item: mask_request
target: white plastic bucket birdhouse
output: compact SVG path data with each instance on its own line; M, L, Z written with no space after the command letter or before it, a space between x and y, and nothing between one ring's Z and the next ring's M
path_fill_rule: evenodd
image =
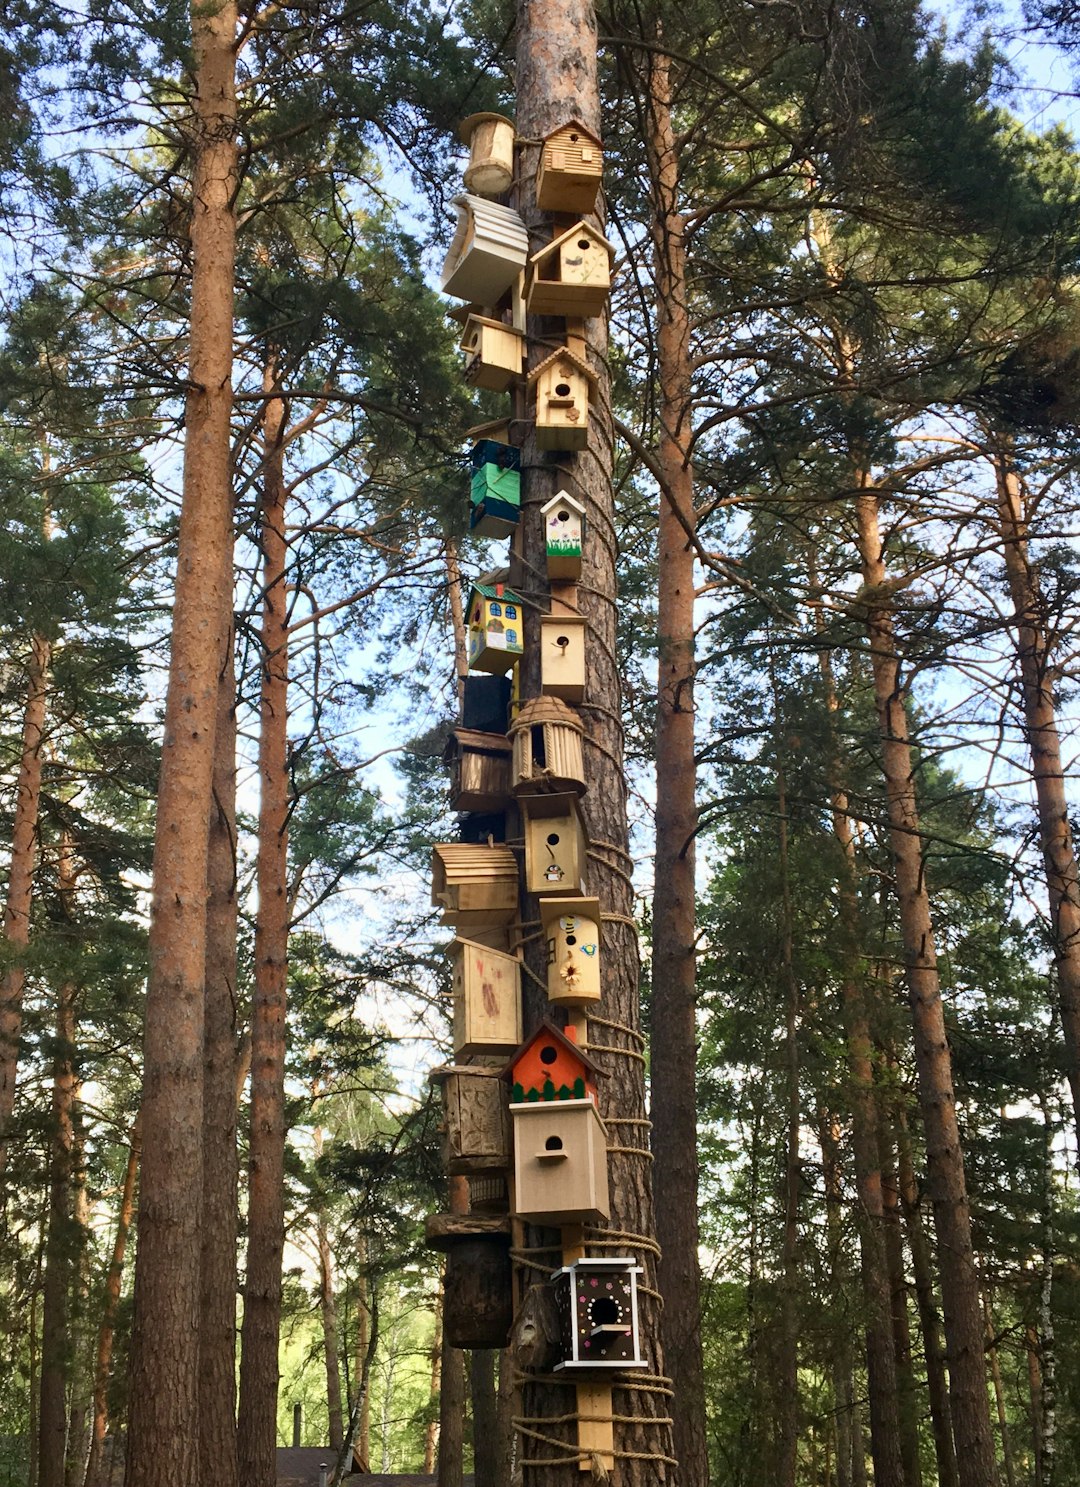
M454 198L459 220L442 270L441 285L443 292L481 306L494 307L523 272L528 256L528 235L523 221L511 208L470 193Z
M580 1006L601 1000L601 924L599 900L594 898L541 898L540 909L548 950L547 988L549 1002L556 1005Z
M464 932L499 929L513 921L517 914L519 887L517 861L511 848L503 844L456 842L434 845L432 857L432 904L443 908L443 923L453 925Z
M522 333L498 320L471 312L466 319L459 347L464 354L464 376L466 381L477 388L502 392L523 375L524 339Z
M469 669L501 674L510 670L523 652L522 601L515 592L502 584L475 584L471 591L467 615L467 656Z
M472 813L496 812L505 810L510 796L512 753L512 741L502 735L486 733L459 727L453 730L442 756L450 771L450 805L452 811Z
M584 893L587 840L577 805L577 795L547 795L519 796L519 804L525 819L525 850L527 891L540 895L549 894L576 895Z
M582 359L565 347L553 353L528 374L528 385L535 393L535 435L538 448L545 450L580 450L587 446L590 399L597 382L596 376Z
M586 686L586 644L587 620L582 616L547 615L541 617L541 684L544 694L558 697L567 702L578 703L584 701Z
M592 1100L548 1100L509 1106L513 1126L515 1186L513 1211L518 1217L555 1224L604 1221L609 1215L606 1128Z
M586 789L582 746L583 726L577 715L557 697L544 696L524 703L510 727L512 750L511 785L514 793L533 793L539 791L583 794Z
M615 249L598 230L584 222L578 222L531 257L526 288L526 306L530 314L581 317L600 316L605 311L611 286Z
M550 578L575 581L580 577L582 565L582 552L585 530L585 505L563 489L541 507L545 530L547 574Z
M468 191L487 197L501 196L510 189L513 180L515 127L512 120L496 113L480 112L470 116L461 123L459 131L461 138L470 149L470 160L463 173L464 183Z
M630 1257L586 1257L556 1271L552 1278L560 1324L562 1360L554 1365L555 1369L610 1371L646 1367L648 1362L641 1354L637 1283L642 1268Z
M498 1067L451 1065L434 1069L428 1078L441 1089L443 1105L443 1163L450 1174L495 1174L508 1171L512 1150L505 1088Z
M521 1043L521 963L516 957L466 939L457 939L452 946L453 1039L456 1056L511 1053Z
M594 210L603 170L603 154L600 140L578 120L572 119L545 137L536 184L537 203L541 210L559 213L588 214Z

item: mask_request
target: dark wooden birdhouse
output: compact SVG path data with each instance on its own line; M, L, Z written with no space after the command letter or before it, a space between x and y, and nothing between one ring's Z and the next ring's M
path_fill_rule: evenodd
M458 217L455 233L442 269L441 286L443 292L483 307L493 307L512 286L524 269L528 258L528 233L522 218L511 208L471 193L453 198Z
M587 446L590 398L597 384L596 376L584 361L575 353L565 347L554 352L528 374L528 386L535 391L535 434L537 447L543 450L580 450Z
M510 1257L510 1222L507 1216L471 1213L430 1215L424 1224L427 1244L446 1253L443 1320L446 1342L457 1348L503 1348L513 1319L512 1272Z
M465 728L492 734L505 734L507 726L512 687L510 678L503 675L474 674L465 678L462 706L462 723Z
M459 727L452 730L442 756L450 771L450 804L453 811L469 813L500 812L506 809L510 797L512 742L504 735L479 732Z
M518 876L517 861L511 848L501 844L456 842L436 845L433 849L432 866L432 903L443 908L443 923L450 924L466 933L499 928L512 922L518 911Z
M541 671L541 684L543 693L571 703L579 703L584 700L586 689L586 638L588 623L584 616L570 615L544 615L540 619Z
M511 1155L510 1125L504 1084L499 1068L476 1065L446 1065L433 1070L428 1078L441 1089L443 1105L443 1151L445 1168L452 1175L505 1172L509 1168Z
M523 653L522 602L517 594L502 583L473 585L467 611L468 643L468 662L470 669L496 673L506 673Z
M588 1257L556 1271L552 1279L561 1329L562 1359L554 1364L554 1369L613 1371L646 1367L648 1362L641 1354L637 1283L642 1268L630 1257Z
M577 794L553 794L519 795L519 804L524 818L526 877L527 891L537 894L579 895L584 893L587 840L577 804Z
M510 727L512 750L511 786L515 793L555 792L584 794L586 787L582 749L583 725L577 716L560 698L545 696L524 703Z
M557 1005L580 1006L599 1001L601 997L601 921L599 900L594 898L541 898L540 908L548 949L547 987L549 1002Z
M455 1054L459 1056L505 1054L517 1046L522 1034L521 985L521 963L514 955L459 937L452 946L453 1039Z
M536 200L541 210L561 213L588 214L594 210L603 170L603 154L600 140L577 119L571 119L544 138L536 186Z
M474 312L467 316L459 346L464 355L464 378L474 387L498 392L505 391L516 380L523 376L524 338L521 332L495 319Z
M602 316L606 308L611 286L615 249L602 233L585 222L578 222L531 257L526 284L526 307L530 314L572 317Z
M468 191L487 197L499 197L509 190L513 180L515 129L512 120L493 112L481 112L468 116L459 127L460 136L470 151L470 160L463 173L464 183Z
M580 577L582 565L582 552L585 530L585 506L565 490L561 490L540 508L545 523L546 565L549 578L575 581Z

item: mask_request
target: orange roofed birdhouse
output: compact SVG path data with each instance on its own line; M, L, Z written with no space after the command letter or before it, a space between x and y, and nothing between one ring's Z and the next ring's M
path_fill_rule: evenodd
M597 1079L605 1075L590 1057L570 1036L545 1019L537 1030L517 1050L502 1075L511 1085L510 1104L566 1100L587 1100L595 1104L597 1100Z

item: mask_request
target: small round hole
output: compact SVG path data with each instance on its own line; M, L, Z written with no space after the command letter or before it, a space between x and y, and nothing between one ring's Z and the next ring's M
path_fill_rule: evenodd
M579 250L586 251L590 248L590 243L588 239L578 239L577 246Z
M600 1296L591 1301L588 1309L591 1322L595 1326L617 1324L621 1319L621 1307L613 1298L606 1296Z
M565 938L565 943L569 946L573 946L577 944L577 936L572 934L567 934Z
M551 1065L557 1060L557 1051L552 1045L547 1045L540 1051L540 1061L546 1065Z
M553 846L558 844L560 840L560 834L553 832L548 834L547 839L547 844Z
M563 1140L558 1136L553 1135L548 1137L545 1142L545 1150L552 1151L559 1151L563 1149Z
M556 385L555 390L556 395L560 397L566 397L570 395L571 389L569 383L561 382Z
M562 510L557 513L557 519L562 522L566 522L570 520L570 511Z
M571 133L570 138L571 143L577 143L579 139L579 135L576 133Z

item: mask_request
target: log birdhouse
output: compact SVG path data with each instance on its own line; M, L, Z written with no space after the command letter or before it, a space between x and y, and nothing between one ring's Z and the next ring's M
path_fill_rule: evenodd
M647 1367L647 1361L641 1356L637 1282L642 1269L631 1257L587 1257L556 1271L552 1278L561 1330L562 1360L554 1365L555 1370L615 1370Z
M521 968L516 957L465 939L457 939L452 946L453 1041L456 1055L503 1054L515 1048L521 1040Z
M584 886L587 840L578 810L576 794L551 794L519 795L519 804L525 821L525 854L527 891L536 894L578 895L585 892Z
M501 583L473 585L468 606L468 664L470 669L494 673L506 673L523 653L522 626L522 601L516 593Z
M464 354L464 379L476 388L502 392L523 375L524 338L521 332L496 320L477 313L470 313L466 318L459 348Z
M562 213L588 214L594 210L603 170L603 154L600 140L576 119L572 119L544 138L536 186L537 204L541 210Z
M450 1174L502 1173L508 1170L511 1157L510 1123L503 1082L497 1068L449 1065L433 1070L429 1076L432 1083L440 1086L443 1104L443 1146L444 1164Z
M446 1340L451 1346L467 1348L500 1348L504 1346L512 1321L513 1306L509 1219L504 1215L469 1214L430 1214L425 1222L426 1243L446 1253L443 1323Z
M442 268L441 285L443 292L481 306L494 306L511 287L525 267L528 256L528 234L522 219L510 208L477 195L465 194L453 199L458 215L456 230Z
M514 1188L513 1211L516 1216L538 1222L557 1224L601 1222L609 1216L606 1129L593 1101L576 1099L510 1105L514 1145Z
M597 1079L605 1076L593 1059L567 1034L545 1019L537 1030L519 1046L501 1075L511 1086L511 1105L556 1101L560 1102L584 1100L595 1104L597 1099Z
M541 617L541 686L544 694L557 697L567 702L578 703L584 701L586 684L585 669L585 643L588 621L582 616L562 616L548 615Z
M523 705L510 727L512 750L511 786L514 793L552 792L584 794L586 787L582 750L583 726L571 709L558 698L545 696L533 700Z
M505 810L510 797L512 744L505 736L460 728L453 729L444 751L443 758L450 770L450 806L453 811L468 813L499 812Z
M528 386L535 391L535 432L537 447L543 450L580 450L587 446L590 396L597 383L596 376L583 360L569 349L564 348L554 352L528 374Z
M513 851L505 845L455 842L437 845L433 848L432 904L443 908L443 922L466 932L487 931L506 926L515 919L518 909L518 868Z
M468 191L487 197L501 196L509 190L513 180L515 130L513 121L497 113L481 112L467 117L459 127L460 136L470 151L470 161L463 174L464 183Z
M585 531L585 508L583 503L561 490L540 508L545 526L546 554L546 565L549 578L575 581L580 577L582 565L582 548Z
M541 898L540 909L548 950L547 990L549 1002L556 1005L581 1006L601 1000L601 921L599 900L594 898Z
M604 313L611 287L615 248L599 231L585 222L579 222L531 257L526 288L527 311L532 314L578 317L600 316Z

